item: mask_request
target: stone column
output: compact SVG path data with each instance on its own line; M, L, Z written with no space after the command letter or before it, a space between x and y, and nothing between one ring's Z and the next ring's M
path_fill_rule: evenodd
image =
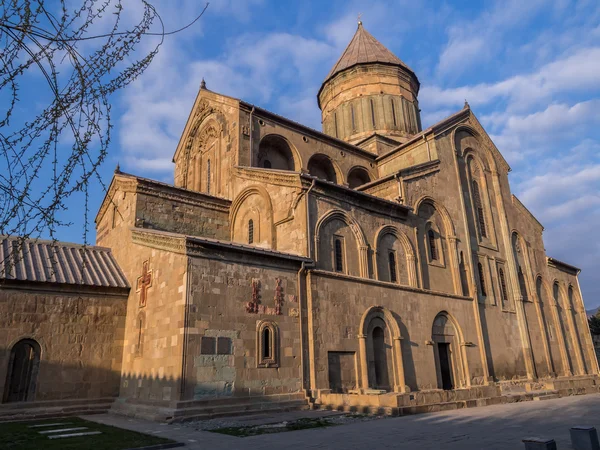
M578 277L576 278L577 284L577 290L578 292L577 299L582 312L581 316L584 328L584 342L583 344L586 348L588 352L591 365L590 370L590 374L599 374L598 362L594 345L590 330L589 329L589 325L587 322L587 315L585 312L585 307L583 302L583 298L581 294Z
M406 259L407 261L407 266L408 282L409 286L414 287L418 287L416 268L416 259L414 255L407 255Z
M524 300L522 295L517 295L515 298L515 312L516 312L520 335L523 346L524 360L526 368L527 376L529 380L534 380L536 379L534 362L529 333L527 328L525 311L523 302ZM516 278L517 284L518 286L518 278Z
M359 249L360 267L360 276L364 278L369 278L369 274L368 255L368 248L370 248L366 245L361 245Z
M395 387L395 392L406 393L406 388L405 377L401 345L402 341L402 337L393 337L393 346L394 354L396 362L396 370L397 384Z
M572 376L566 346L566 341L562 329L560 318L558 300L554 299L554 296L552 296L552 308L553 316L555 324L556 332L560 350L563 370L563 376Z
M449 259L449 264L451 269L454 287L454 293L457 295L462 295L462 287L460 279L459 266L459 258L457 240L457 236L448 236L447 238L449 249L450 256Z
M358 334L359 344L359 360L360 378L361 376L360 384L360 388L365 389L369 389L368 369L367 352L366 340L367 336L364 334Z
M583 362L581 348L579 345L579 340L577 334L577 328L573 316L573 308L570 300L567 295L566 299L567 303L566 314L571 336L570 337L572 343L572 347L574 351L578 369L578 375L585 375L585 366Z

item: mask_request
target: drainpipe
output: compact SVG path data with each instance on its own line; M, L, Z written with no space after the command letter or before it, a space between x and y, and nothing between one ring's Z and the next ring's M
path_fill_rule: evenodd
M310 187L305 194L306 202L306 219L307 241L307 256L312 259L311 235L310 220L309 197L310 192L312 191L316 183L316 179L313 179Z
M253 132L252 134L253 128L253 121L252 123L253 114L255 110L255 106L253 105L250 113L249 124L249 135L250 139L249 154L249 162L248 167L252 167L253 137Z

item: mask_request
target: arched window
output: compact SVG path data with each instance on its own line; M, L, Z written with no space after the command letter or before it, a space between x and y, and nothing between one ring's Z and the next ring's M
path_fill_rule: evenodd
M370 176L368 171L363 167L354 167L348 172L347 180L349 187L353 189L370 182Z
M501 268L499 268L499 275L501 291L502 299L504 302L508 302L508 298L506 282L504 270Z
M250 219L248 222L248 244L252 244L254 240L254 226L253 219Z
M343 246L342 239L336 236L335 241L335 247L334 251L335 267L336 272L343 272L344 270L343 257Z
M211 162L210 158L207 162L207 193L210 194L211 182Z
M335 137L338 138L338 126L337 113L334 113L334 121L335 133Z
M391 99L390 100L391 104L391 108L393 121L394 126L397 126L397 122L396 115L395 106L393 98Z
M436 239L434 231L430 229L427 234L428 234L428 241L430 252L430 258L433 262L438 260L438 253L436 245Z
M390 251L388 256L389 262L390 279L393 283L397 282L397 274L396 257L394 252Z
M333 163L329 157L323 154L315 154L309 159L307 167L310 175L330 182L337 183L337 178L336 171L334 167Z
M486 226L483 206L477 181L473 181L473 193L476 210L478 222L480 230L482 237L487 237L487 231Z
M258 167L269 169L284 170L292 171L296 170L296 164L294 158L294 151L288 141L282 136L274 134L269 134L262 138L259 144L257 157L254 163Z
M484 297L488 296L487 295L484 273L482 264L478 262L478 272L480 288L480 294Z
M278 367L278 327L273 321L263 321L258 323L257 330L257 367Z
M353 132L355 130L356 130L355 118L355 114L354 109L352 104L350 105L351 113L351 122Z
M528 301L528 296L525 279L523 273L522 268L519 264L518 271L518 275L520 291L524 301Z
M4 398L4 402L21 402L34 400L41 353L41 349L39 343L32 339L23 339L15 344L10 352Z

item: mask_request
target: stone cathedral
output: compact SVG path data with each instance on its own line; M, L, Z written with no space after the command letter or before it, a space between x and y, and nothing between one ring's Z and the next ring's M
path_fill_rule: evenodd
M357 32L316 93L324 131L319 132L244 101L211 91L203 81L174 155L174 185L116 171L96 218L97 246L22 240L13 236L2 236L0 248L0 417L100 410L160 420L211 417L242 412L317 407L399 414L598 392L598 368L578 281L579 269L545 255L542 225L509 190L509 166L468 106L426 129L422 129L418 99L420 84L417 75L359 24Z

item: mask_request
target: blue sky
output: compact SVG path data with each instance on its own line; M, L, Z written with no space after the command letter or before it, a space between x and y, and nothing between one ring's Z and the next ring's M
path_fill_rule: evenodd
M600 223L600 16L600 1L528 0L434 2L430 1L320 1L214 0L205 15L194 27L168 39L150 69L138 80L114 98L113 118L116 128L111 152L101 174L107 185L117 161L122 170L172 183L172 156L203 76L209 89L248 101L320 130L320 113L315 99L320 84L355 32L358 13L362 13L363 26L415 71L421 82L420 103L424 128L463 107L465 98L513 169L510 178L512 190L545 226L544 239L548 255L583 268L581 283L587 308L600 305L600 241L597 230ZM201 2L189 0L177 1L155 1L169 29L179 27L201 10ZM82 199L73 198L67 217L74 223L70 229L59 231L58 239L79 240L84 219L78 204ZM97 182L90 198L90 224L104 195ZM129 14L135 16L137 8L126 1Z

